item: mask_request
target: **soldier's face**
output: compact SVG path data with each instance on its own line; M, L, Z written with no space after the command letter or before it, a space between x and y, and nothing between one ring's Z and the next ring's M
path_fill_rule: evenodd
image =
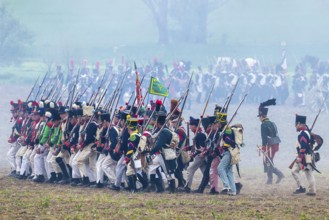
M65 114L60 114L60 118L63 120L67 118L67 113L63 113Z
M193 132L197 131L196 130L196 126L194 125L189 125L190 130Z

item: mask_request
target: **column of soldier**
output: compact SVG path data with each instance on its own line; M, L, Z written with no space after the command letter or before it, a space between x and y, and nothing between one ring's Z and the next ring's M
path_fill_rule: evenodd
M86 102L79 102L76 97L80 97L73 87L65 105L64 103L39 97L39 90L31 102L30 97L34 87L25 102L11 102L14 123L9 141L10 147L7 155L12 169L11 175L21 180L30 179L36 183L67 184L74 186L101 188L106 186L113 190L119 191L124 189L133 192L139 191L160 193L167 190L171 193L180 192L190 193L195 172L200 169L203 175L202 179L198 188L192 192L203 193L206 187L210 184L210 194L225 194L234 196L240 193L242 186L239 180L239 170L240 148L242 144L243 128L241 124L231 125L234 117L245 99L247 93L237 107L230 120L226 119L228 108L237 84L235 86L222 107L216 105L213 115L204 117L213 88L210 92L203 112L200 118L191 117L186 124L182 114L188 95L192 77L185 93L178 99L170 99L170 111L166 110L164 106L165 100L158 100L145 108L135 100L125 106L118 107L125 75L121 79L107 101L103 100L110 83L101 91L99 86L98 91ZM312 171L317 169L307 156L313 155L310 131L306 125L306 116L296 116L296 128L299 133L299 145L297 149L298 156L292 165L292 173L297 182L298 188L294 193L303 193L307 190L301 184L299 172L304 169L310 185L308 195L316 195L315 186ZM275 98L261 104L259 108L259 117L262 123L262 146L260 150L264 156L264 169L268 177L267 184L272 184L273 173L278 176L276 183L280 183L284 176L275 166L273 160L280 142L275 124L268 119L266 106L275 105ZM193 143L189 143L190 137L189 130L193 132ZM222 182L223 188L219 190L219 178ZM237 166L237 172L233 172L233 165ZM182 175L187 169L187 179Z

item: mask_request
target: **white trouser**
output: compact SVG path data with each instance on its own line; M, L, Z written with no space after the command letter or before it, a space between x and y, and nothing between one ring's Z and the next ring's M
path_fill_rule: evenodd
M206 167L205 158L206 157L200 157L202 156L199 155L195 156L193 163L188 167L187 172L187 185L190 189L191 188L193 180L194 175L196 171L200 168L202 175Z
M21 168L22 162L22 158L24 154L27 149L27 146L21 146L17 152L15 156L16 166L16 172L19 173Z
M11 144L10 143L10 148L7 154L7 158L11 167L12 170L16 170L16 162L15 158L16 154L18 151L20 147L20 145L17 141L15 142Z
M164 162L163 158L161 154L157 154L152 156L152 161L149 165L149 170L148 168L149 174L150 175L155 174L156 178L160 178L165 179L164 176L163 172L161 172L161 176L159 176L157 170L161 171L160 167L161 169L161 164L164 164ZM164 170L165 168L164 166L164 168L162 167Z
M96 163L97 155L95 151L91 149L93 143L84 147L79 155L79 156L77 159L77 164L79 168L81 174L85 177L89 177L89 181L91 182L95 182L96 180Z
M81 174L79 170L77 162L77 158L78 158L81 151L80 150L75 153L71 155L70 160L70 165L72 169L72 178L81 178Z
M113 160L111 156L108 154L105 158L102 164L102 167L103 171L109 179L110 183L114 183L115 181L116 175L116 171L117 161Z
M20 171L20 175L25 175L23 174L29 175L30 169L30 160L29 160L31 153L32 155L32 150L29 146L28 148L25 152L23 156L22 163Z
M35 149L33 149L29 158L31 168L32 172L31 175L34 176L35 174L34 159L34 158L36 154L36 147L33 148Z
M304 172L306 177L309 184L309 186L308 188L310 193L316 193L315 179L313 173L312 169L309 164L307 168L309 169L304 169ZM297 184L298 188L302 186L301 180L300 171L302 171L302 164L296 162L293 167L292 170L292 174Z
M96 163L96 182L99 183L103 183L104 179L104 172L102 168L102 164L104 161L106 157L106 155L104 154L100 154Z
M41 152L40 154L36 153L34 159L35 176L36 175L44 175L45 179L47 177L46 173L46 169L45 162L48 152L42 145L39 145L37 148L41 150Z
M52 173L50 172L60 173L62 172L57 162L56 163L56 159L57 155L53 155L53 154L55 151L55 150L52 146L50 149L49 147L49 152L47 156L47 160L49 168L49 172Z

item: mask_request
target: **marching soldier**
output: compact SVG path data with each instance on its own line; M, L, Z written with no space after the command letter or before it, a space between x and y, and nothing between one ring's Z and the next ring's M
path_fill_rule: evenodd
M55 158L55 160L57 164L60 168L61 172L57 172L60 174L57 177L56 183L57 182L61 184L68 184L70 180L70 176L68 172L68 166L70 159L70 155L69 150L65 145L66 140L67 142L67 135L71 130L73 127L69 120L69 118L68 107L60 106L59 110L59 114L61 118L60 131L57 147L58 147L57 151L58 151L57 155ZM63 174L61 176L60 173L61 173Z
M233 130L230 127L226 126L227 122L227 113L218 112L216 116L218 121L225 126L223 132L222 138L220 144L223 151L220 162L218 168L218 172L223 183L223 189L220 194L227 194L233 196L237 195L237 191L234 178L233 169L231 162L232 157L230 153L230 148L234 149L236 146L234 134Z
M130 136L126 123L127 115L129 115L129 111L127 110L123 110L125 111L120 111L120 125L122 130L121 131L117 145L114 150L113 155L114 156L119 158L115 171L116 173L115 183L114 184L109 186L109 188L113 190L120 191L120 188L122 180L125 176L126 172L126 167L123 161L124 161L125 157L125 153L127 152L127 143Z
M312 159L311 133L310 133L309 129L306 124L306 116L296 115L295 125L297 133L299 131L297 142L298 140L297 147L297 157L292 168L292 174L296 182L298 187L294 193L295 194L305 193L306 189L302 185L301 181L300 172L303 170L306 176L307 180L309 184L308 193L305 195L311 196L315 196L316 192L315 179L313 173L314 165Z
M77 186L88 186L96 184L96 161L97 155L93 147L95 143L95 139L97 130L97 123L93 119L93 113L94 107L85 105L83 108L83 116L85 120L85 124L83 126L83 130L81 131L80 138L78 146L80 153L76 160L77 161L77 165L81 174L82 178L82 182Z
M135 158L136 152L140 139L141 136L137 128L138 124L138 119L136 118L132 118L128 116L127 121L127 126L129 134L129 138L127 142L127 150L125 153L125 157L123 161L123 164L127 166L126 177L127 175L128 183L128 189L132 192L136 191L137 190L136 185L137 175L134 160L135 162Z
M71 156L70 157L70 161L69 163L72 169L71 180L71 186L76 186L80 183L81 175L77 162L77 160L81 152L78 148L80 134L84 128L83 124L84 125L85 121L83 117L83 110L79 107L77 108L72 110L71 114L72 114L71 124L74 126L70 134L68 142L65 143L65 146L70 149Z
M12 101L10 102L11 106L11 110L12 116L11 120L14 120L14 125L13 125L11 134L8 140L9 145L10 143L10 148L7 154L7 158L10 164L12 170L11 174L12 176L16 175L16 165L15 156L18 151L20 147L19 143L17 141L20 135L22 124L23 121L22 114L19 110L19 104Z
M274 122L270 121L267 116L268 110L269 109L264 106L275 105L275 99L272 99L262 103L260 104L258 117L262 124L261 123L262 150L264 154L264 172L266 172L268 178L266 184L272 184L273 176L273 172L276 176L277 174L277 179L276 183L278 184L284 177L284 176L281 171L274 167L274 157L276 153L279 149L279 144L281 141L279 137L278 138L278 133L277 128Z
M176 189L174 175L176 168L176 153L175 149L172 149L170 145L173 135L172 133L166 125L166 119L167 115L165 112L159 111L157 117L157 121L156 126L158 130L157 139L153 147L150 152L150 157L152 158L152 162L154 165L153 169L150 166L150 175L155 176L155 183L157 188L157 192L162 192L164 191L163 187L162 176L160 172L159 167L155 168L157 163L161 166L165 173L168 181L169 189L170 193L175 193Z
M185 192L190 193L194 174L199 167L203 174L204 172L206 167L205 160L205 156L201 153L205 150L206 144L206 136L202 131L201 127L200 126L198 131L199 120L201 119L196 119L192 117L190 117L189 126L191 130L195 135L195 136L193 140L193 146L186 146L188 147L184 150L192 150L192 155L191 155L194 159L193 163L188 167L187 172L188 176L187 178L187 182L185 186ZM196 149L191 149L194 148Z
M119 133L118 124L120 118L119 114L115 114L111 124L110 125L111 121L107 121L105 120L108 125L107 131L108 133L107 139L104 147L104 151L107 156L105 158L102 164L102 169L105 174L108 178L109 180L109 184L112 185L114 184L116 175L115 171L118 159L120 159L115 155L114 151L116 146L117 146Z

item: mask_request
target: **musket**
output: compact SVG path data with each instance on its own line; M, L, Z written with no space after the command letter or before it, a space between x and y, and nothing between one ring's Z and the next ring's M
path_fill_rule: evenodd
M149 125L150 121L152 118L155 112L155 109L154 109L151 114L148 120L145 124L143 129L144 129ZM162 104L163 106L165 102L167 97L169 96L165 96L163 99ZM167 87L168 92L171 84L171 80L168 86Z
M94 103L95 102L99 92L100 92L100 90L103 85L105 77L106 73L105 75L106 72L105 71L102 77L101 81L98 87L96 94L92 100L91 99L89 103Z
M192 72L187 88L186 93L186 97L185 95L181 111L179 114L177 122L175 129L176 130L180 124L181 123L182 113L185 106L186 101L189 93L190 87L194 73L195 72Z
M83 130L80 132L83 134L85 134L85 130L86 130L88 126L94 118L95 116L95 114L93 114L85 125ZM97 105L95 109L95 110L98 109L101 103L101 102L105 95L107 91L107 88L103 94L102 93L101 99L99 103L97 103Z
M76 89L78 81L78 79L80 75L80 71L81 71L79 67L78 71L75 81L74 88L73 86L72 97L71 95L72 99L71 97L70 108L71 108L75 100L74 99Z
M209 94L205 105L202 113L200 117L200 119L197 126L196 130L196 134L195 134L196 136L199 131L201 125L201 121L204 116L205 113L208 106L209 101L213 91L215 83L213 83L211 90ZM196 144L194 141L191 151L194 152L195 150L195 146L196 148L195 144Z
M230 94L228 97L228 98L225 104L224 104L223 108L226 112L228 111L228 107L229 107L231 101L236 89L238 84L240 80L240 77L239 77Z
M327 93L326 96L325 96L320 108L319 109L319 110L314 120L310 129L309 130L309 131L311 135L311 131L312 131L317 120L319 115L320 115L321 112L327 98L329 93ZM316 165L312 163L310 164L312 168L316 171L321 174L321 172L314 166ZM297 160L296 158L289 166L290 169L292 169Z
M81 100L79 99L83 96L82 95L86 93L87 89L91 86L92 82L90 82L86 88L85 89L85 90L81 91L83 92L80 92L76 98L76 100Z
M29 99L38 81L40 77L40 75L39 75L34 84L28 96L29 97L27 97L25 102L27 102Z
M122 91L122 87L127 74L128 74L128 71L125 71L125 73L121 79L119 80L118 81L118 82L115 89L114 90L112 94L108 99L106 106L105 104L105 109L111 109L109 108L113 105L112 104L117 96L118 96L118 95L120 91L120 95Z
M327 93L326 96L325 96L320 108L319 109L319 110L314 120L310 129L310 133L312 131L317 120L320 114L325 103L329 93Z
M40 90L44 83L46 79L49 72L47 71L43 78L43 79L40 85L39 86L37 93L35 97L35 99L36 101L39 94Z

